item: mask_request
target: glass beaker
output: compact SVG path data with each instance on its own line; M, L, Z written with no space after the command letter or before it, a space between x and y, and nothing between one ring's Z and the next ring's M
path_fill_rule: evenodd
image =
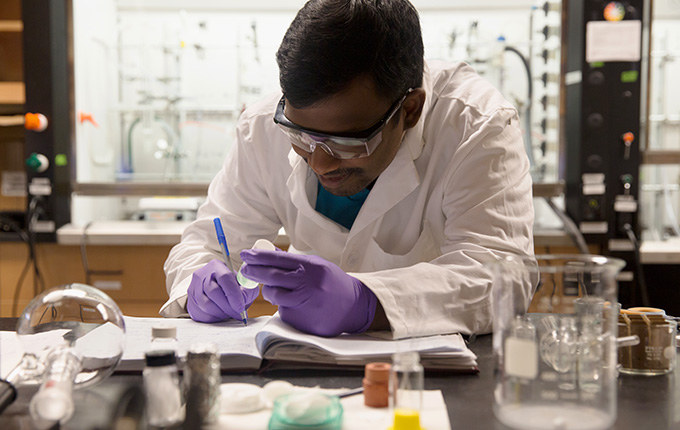
M592 430L609 428L616 418L617 351L616 347L618 306L616 275L626 265L622 260L594 255L547 255L534 258L509 257L487 266L493 278L492 299L494 316L493 345L497 369L494 396L494 413L503 424L519 429Z

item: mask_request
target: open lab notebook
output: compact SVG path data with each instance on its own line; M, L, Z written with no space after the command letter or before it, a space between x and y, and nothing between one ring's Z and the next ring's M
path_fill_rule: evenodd
M392 353L404 351L418 351L425 369L473 373L477 371L476 356L467 347L460 334L452 334L394 340L373 337L367 334L353 335L344 334L333 338L326 338L303 333L284 323L275 315L250 319L246 327L241 321L232 320L211 324L200 323L184 318L178 319L125 317L126 331L124 354L116 370L121 371L141 371L144 366L144 353L150 348L151 328L158 323L175 325L177 329L178 355L182 358L193 343L215 343L221 356L221 366L223 370L257 370L263 367L276 368L363 367L367 362L390 361ZM4 376L18 363L22 353L22 348L14 332L0 332L0 376ZM101 348L106 348L107 325L91 330L87 335L91 339L95 337Z
M235 320L211 324L199 323L188 319L148 318L125 317L126 329L126 348L118 370L142 370L144 362L144 351L149 347L151 327L160 322L174 324L177 328L178 352L181 357L193 343L211 342L216 344L221 356L222 370L256 370L263 366L263 362L274 367L359 367L374 361L391 361L391 355L396 352L416 350L421 354L421 361L426 369L473 373L477 371L476 356L467 347L461 335L453 334L394 340L382 339L365 334L355 335L344 334L338 337L328 338L307 334L294 329L276 315L250 319L247 326Z

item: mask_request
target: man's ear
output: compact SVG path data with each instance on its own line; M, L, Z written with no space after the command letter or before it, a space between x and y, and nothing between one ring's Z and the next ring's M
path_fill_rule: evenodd
M426 98L426 91L422 88L416 88L408 95L403 104L403 111L405 112L404 129L408 129L414 127L420 118Z

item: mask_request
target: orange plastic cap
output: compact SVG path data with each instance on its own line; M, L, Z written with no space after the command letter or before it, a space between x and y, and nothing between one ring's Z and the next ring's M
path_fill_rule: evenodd
M31 130L40 132L46 129L48 124L47 118L43 114L37 113L26 113L25 116L24 125L27 130Z

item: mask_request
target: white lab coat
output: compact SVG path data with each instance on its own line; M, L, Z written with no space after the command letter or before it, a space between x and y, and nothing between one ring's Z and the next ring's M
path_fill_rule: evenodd
M231 253L239 265L238 251L251 247L258 238L274 240L283 225L295 252L316 254L336 264L374 291L385 311L395 338L453 332L482 333L491 331L492 315L490 299L491 279L483 265L509 255L533 255L533 212L531 180L516 110L502 95L464 63L450 65L428 63L423 84L427 97L418 125L407 131L395 159L377 179L350 231L315 211L317 179L303 159L294 153L286 136L272 120L280 93L244 111L237 125L237 140L223 167L210 184L206 201L199 209L197 219L184 231L181 242L172 249L165 265L169 301L160 309L163 316L186 315L186 293L193 271L221 255L211 219L221 216ZM529 300L530 285L522 292Z

